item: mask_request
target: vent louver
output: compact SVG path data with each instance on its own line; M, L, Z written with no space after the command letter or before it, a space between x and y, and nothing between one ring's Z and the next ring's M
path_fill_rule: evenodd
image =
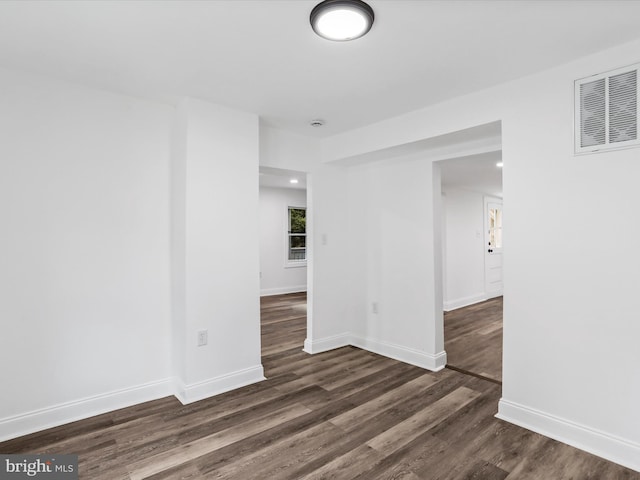
M606 112L605 89L605 80L603 79L580 85L580 106L581 116L580 120L581 138L581 147L585 147L604 144L606 140Z
M609 141L612 143L628 141L637 139L637 70L624 73L609 77Z
M582 79L575 82L576 107L575 120L576 130L575 149L576 153L586 153L623 147L636 146L640 144L637 133L638 127L638 83L637 79L639 65L628 67Z

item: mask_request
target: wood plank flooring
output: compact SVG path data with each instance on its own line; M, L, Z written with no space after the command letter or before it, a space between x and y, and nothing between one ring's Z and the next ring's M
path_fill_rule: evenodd
M498 297L483 302L444 313L444 326L445 348L447 355L447 363L451 367L470 372L501 382L502 378L502 344L503 340L502 325L503 297Z
M172 396L1 443L1 453L78 453L80 461L80 478L93 480L174 479L295 479L424 480L455 479L516 480L545 479L640 480L640 474L494 418L501 385L449 369L434 373L349 346L313 356L301 351L306 325L304 294L263 298L263 363L268 380L184 407Z

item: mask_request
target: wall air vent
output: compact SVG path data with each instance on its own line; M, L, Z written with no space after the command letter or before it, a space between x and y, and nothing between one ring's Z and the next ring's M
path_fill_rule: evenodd
M575 154L581 154L634 146L640 146L640 140L638 136L638 99L639 95L638 72L640 64L630 66L575 81Z

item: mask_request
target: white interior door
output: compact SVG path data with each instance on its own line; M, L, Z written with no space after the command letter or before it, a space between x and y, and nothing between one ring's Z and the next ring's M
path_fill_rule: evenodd
M485 291L487 298L499 296L503 294L502 257L503 242L502 237L503 216L502 203L499 199L485 198Z

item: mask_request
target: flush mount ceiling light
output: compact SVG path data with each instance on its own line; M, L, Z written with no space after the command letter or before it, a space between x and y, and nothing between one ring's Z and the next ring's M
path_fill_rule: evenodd
M325 0L317 5L311 12L310 18L310 22L313 29L318 35L326 39L336 41L344 41L353 40L361 37L367 33L371 28L374 20L374 13L371 7L365 2L358 0Z

